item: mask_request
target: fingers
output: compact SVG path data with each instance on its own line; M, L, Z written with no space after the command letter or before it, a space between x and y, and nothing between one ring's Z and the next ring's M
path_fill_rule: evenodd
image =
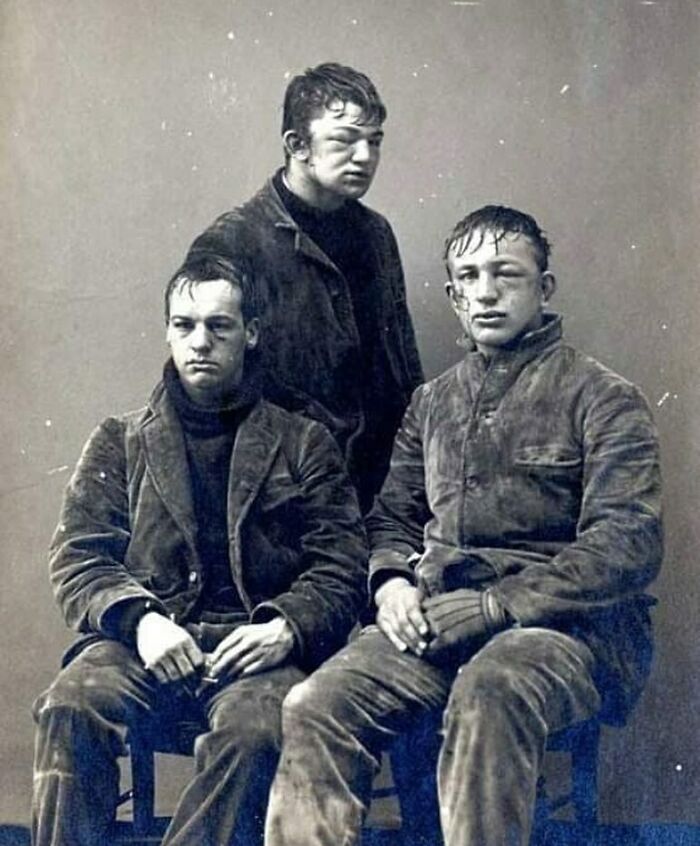
M246 636L242 627L235 631L219 645L211 657L210 675L215 678L219 677L223 672L232 673L238 673L246 664L245 659L248 654L260 646L256 641Z
M190 638L172 647L165 652L155 661L145 667L153 672L157 680L161 683L171 683L185 680L195 675L203 664L203 655L194 641Z
M429 627L417 602L393 602L385 603L379 610L377 617L377 623L380 628L397 648L401 651L409 650L420 656L426 648L429 631Z
M401 653L408 649L408 645L403 641L395 631L392 623L387 620L385 615L381 610L377 616L376 622L380 629L391 642Z

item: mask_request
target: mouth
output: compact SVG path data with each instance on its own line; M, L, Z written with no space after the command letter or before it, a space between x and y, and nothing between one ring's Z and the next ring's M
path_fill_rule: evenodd
M371 175L367 173L363 172L350 172L345 175L346 179L353 182L360 182L365 183L371 180Z
M186 363L187 367L192 370L197 370L207 372L212 371L217 369L218 365L214 362L207 360L191 360Z
M504 312L492 310L472 315L471 320L474 322L485 325L490 325L497 324L503 321L507 318L507 314Z

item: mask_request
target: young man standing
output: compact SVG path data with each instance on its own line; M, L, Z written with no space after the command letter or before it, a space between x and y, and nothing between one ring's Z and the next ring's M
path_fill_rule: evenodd
M203 726L195 747L196 774L182 794L164 841L168 846L253 846L261 840L268 791L279 751L281 702L291 687L344 643L364 602L366 540L356 497L333 439L320 424L289 413L261 399L256 353L260 334L254 280L246 264L204 258L183 266L166 289L167 341L172 354L146 408L104 421L92 434L66 491L60 521L51 545L50 574L56 598L68 624L81 633L53 684L34 704L37 727L33 806L34 846L95 846L107 842L118 796L117 755L124 753L124 727L159 730L185 718Z
M324 63L292 79L285 94L282 133L286 163L250 201L217 219L191 246L189 257L210 254L232 257L243 254L253 264L260 289L262 329L261 354L265 375L264 394L287 409L299 411L326 424L344 452L363 510L368 509L385 476L395 433L412 391L423 378L407 303L402 267L393 231L384 218L358 202L369 189L378 166L386 111L372 82L364 74L338 64Z
M448 292L471 348L460 363L415 392L395 441L389 474L368 520L371 547L370 586L377 622L289 694L283 707L283 752L271 795L266 836L267 846L323 846L356 843L381 751L429 717L442 723L442 743L437 768L441 828L446 846L525 846L529 841L538 777L548 735L597 714L604 720L622 721L642 688L652 653L647 588L662 562L658 443L647 405L637 387L561 341L561 317L545 310L556 285L548 266L549 245L533 217L512 209L489 205L460 220L447 241ZM411 748L417 769L426 764Z

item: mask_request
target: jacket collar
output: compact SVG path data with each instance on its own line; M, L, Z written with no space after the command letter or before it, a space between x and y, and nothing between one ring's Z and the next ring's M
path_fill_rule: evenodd
M470 349L458 371L458 377L463 389L474 401L474 420L478 410L492 410L499 404L502 398L516 380L526 365L544 351L559 344L562 334L562 317L554 313L545 313L543 325L539 328L525 334L513 348L501 348L487 361L477 350L470 338L464 344Z
M141 425L140 430L147 466L157 492L174 519L194 546L197 528L194 513L184 437L177 412L161 381L153 391L149 401L149 412ZM269 405L260 399L253 407L238 429L231 460L228 498L229 528L239 525L268 474L280 446L281 432L273 426Z
M499 349L494 355L492 359L500 364L507 364L517 361L524 363L532 358L548 347L556 343L561 339L563 332L562 326L563 322L562 316L554 312L544 312L543 317L543 322L542 326L525 334L513 347ZM471 338L464 336L459 342L467 351L467 356L477 356L483 358L476 348L475 344Z
M270 213L275 227L289 230L293 234L295 251L300 253L311 259L323 264L336 272L339 272L337 267L330 259L298 225L286 208L277 190L271 177L267 181L262 189L256 194L256 199L262 203L268 213Z

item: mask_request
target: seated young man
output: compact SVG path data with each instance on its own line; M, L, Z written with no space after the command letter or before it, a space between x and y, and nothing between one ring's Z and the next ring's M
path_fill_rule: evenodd
M448 294L467 337L468 353L456 366L416 390L395 441L389 474L367 522L370 536L370 588L376 607L376 623L289 694L283 707L283 751L270 799L266 835L267 846L323 846L356 843L381 751L427 718L441 717L443 732L437 772L441 828L446 846L527 844L531 830L537 782L548 735L592 716L619 722L633 703L647 674L651 651L648 586L658 572L662 555L657 438L647 405L636 386L562 342L561 317L546 310L556 282L548 267L549 244L532 217L506 207L486 206L459 222L447 241Z
M167 340L172 354L146 408L104 421L91 436L66 491L59 524L50 547L50 575L56 598L68 624L81 633L53 684L34 704L37 731L33 805L33 838L36 846L104 844L119 794L116 756L124 753L124 726L159 725L183 718L202 720L202 732L195 746L196 774L182 794L163 843L252 846L261 839L267 796L280 745L281 704L288 689L344 643L365 600L367 546L357 500L335 442L321 425L291 414L261 399L255 353L259 333L254 281L247 266L209 257L182 267L166 289Z

